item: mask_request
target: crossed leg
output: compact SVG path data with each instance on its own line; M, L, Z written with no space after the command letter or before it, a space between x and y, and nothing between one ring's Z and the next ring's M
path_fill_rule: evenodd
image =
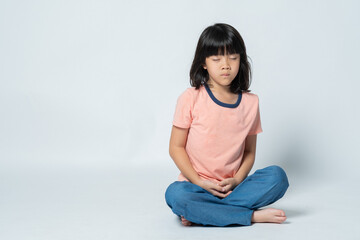
M223 226L231 224L249 225L252 223L260 222L281 223L286 220L286 216L283 210L271 208L263 209L258 209L276 201L284 195L288 187L288 181L284 170L277 166L271 166L266 168L258 170L252 175L247 177L242 183L237 186L229 196L223 199L217 198L198 186L188 182L176 182L168 187L166 194L166 199L168 204L172 209L174 213L181 217L182 224L186 226L192 225L192 220L196 223L207 225Z

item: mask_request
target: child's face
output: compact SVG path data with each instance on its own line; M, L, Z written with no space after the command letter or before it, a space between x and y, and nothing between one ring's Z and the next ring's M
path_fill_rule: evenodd
M204 69L207 69L209 76L209 80L211 84L215 83L216 85L220 85L224 87L228 88L231 83L236 76L239 70L240 62L240 54L226 54L224 55L215 55L207 57L205 61Z

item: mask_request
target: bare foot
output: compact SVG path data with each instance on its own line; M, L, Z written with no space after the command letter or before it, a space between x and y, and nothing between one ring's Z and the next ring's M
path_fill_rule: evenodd
M182 216L181 217L181 221L184 226L191 226L192 224L193 223L187 220Z
M284 211L282 210L271 208L266 208L268 209L263 209L254 211L252 216L252 220L251 221L255 223L266 223L264 222L273 223L281 223L285 221L286 220L286 216Z

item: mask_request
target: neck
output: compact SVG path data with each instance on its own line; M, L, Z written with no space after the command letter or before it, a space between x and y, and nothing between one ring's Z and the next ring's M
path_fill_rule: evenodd
M214 92L216 92L226 94L231 93L230 88L230 86L226 86L220 85L216 83L210 79L209 79L207 83L210 89Z

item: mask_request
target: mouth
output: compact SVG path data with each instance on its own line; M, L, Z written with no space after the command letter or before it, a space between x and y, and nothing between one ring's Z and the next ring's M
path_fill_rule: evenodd
M230 74L221 74L221 76L230 76Z

